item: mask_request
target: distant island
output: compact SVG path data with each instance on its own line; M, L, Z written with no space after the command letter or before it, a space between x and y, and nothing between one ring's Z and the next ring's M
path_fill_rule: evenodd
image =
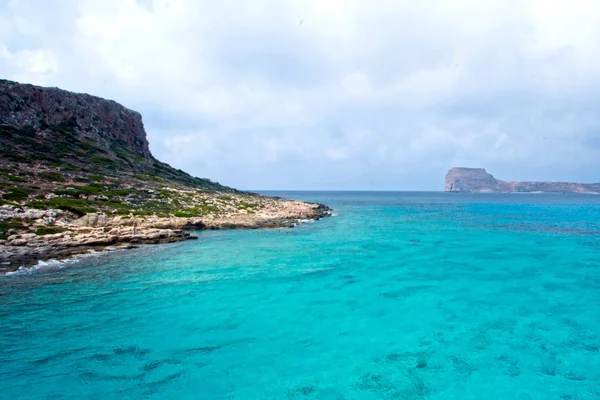
M519 192L542 193L569 193L592 194L600 194L600 183L589 184L565 182L548 182L544 181L536 182L513 182L499 180L482 168L464 168L460 167L450 169L446 176L444 187L444 191L449 192L474 192L479 193L502 192Z
M0 79L0 273L51 258L64 258L74 254L119 247L130 247L146 243L163 243L197 238L185 231L191 229L276 228L293 226L302 220L317 219L330 214L330 209L324 205L264 196L233 189L207 179L194 177L154 158L150 151L141 115L115 102L86 94L78 94L55 88L47 88Z

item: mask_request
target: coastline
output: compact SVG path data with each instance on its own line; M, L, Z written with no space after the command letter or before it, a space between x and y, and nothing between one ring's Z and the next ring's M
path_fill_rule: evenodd
M0 79L0 209L0 275L23 266L30 266L44 260L66 258L95 251L118 248L126 249L144 244L158 244L198 239L188 231L212 229L250 229L291 227L303 220L316 220L328 215L331 210L324 205L268 196L237 190L206 178L197 177L158 160L151 153L141 114L113 101L94 96Z
M317 220L331 215L332 210L325 205L292 200L270 198L263 208L250 213L211 214L200 217L159 217L154 215L142 217L128 216L109 216L105 214L92 213L76 218L60 210L35 210L24 207L12 207L4 205L0 209L0 215L11 215L10 221L24 221L26 215L29 223L25 231L8 230L9 235L4 239L0 239L0 275L15 271L22 267L31 267L50 260L68 260L75 256L109 250L121 250L135 248L143 244L160 244L199 239L197 236L185 231L196 230L244 229L264 229L291 228L305 220ZM57 218L53 228L61 232L47 234L36 234L44 225L44 219L50 216Z

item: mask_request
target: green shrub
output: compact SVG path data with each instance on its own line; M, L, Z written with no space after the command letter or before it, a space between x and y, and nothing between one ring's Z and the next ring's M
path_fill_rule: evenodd
M104 192L103 194L109 197L113 197L117 196L121 197L122 196L127 196L138 192L138 190L134 189L114 189Z
M74 165L69 163L65 163L65 164L62 168L63 171L75 171L80 170L80 168Z
M42 172L38 173L38 176L42 179L49 181L56 182L64 182L65 180L64 176L61 173L52 171L44 171L46 172Z
M130 213L134 215L135 216L148 216L153 214L153 213L149 211L139 210L135 210Z
M77 134L74 128L78 125L73 118L72 120L55 125L50 128L53 131L57 133L62 134L62 138L68 140L72 140L76 138Z
M74 213L79 216L82 216L88 213L97 211L97 209L91 201L82 199L60 198L54 198L54 199L43 201L36 200L28 202L26 205L33 208L44 209L55 208Z
M8 175L7 177L9 181L16 182L24 182L27 180L23 178L18 176Z
M25 157L11 152L1 151L0 152L0 156L4 157L6 160L16 162L29 162L29 159Z
M87 194L100 194L104 191L106 187L104 185L96 184L89 184L91 185L82 186L75 188L78 190L82 193Z
M184 210L176 212L175 211L173 215L176 217L182 217L186 218L193 217L197 217L199 213L198 212L197 210L189 209L188 210Z
M96 154L100 153L105 154L107 153L106 150L86 142L80 142L79 145L80 148L88 153L92 154Z
M44 235L60 233L66 231L67 229L63 227L49 226L41 226L43 227L38 227L35 232L36 235Z
M9 193L2 195L3 199L7 200L16 201L21 201L25 200L32 191L31 189L25 188L13 188Z
M71 196L78 196L81 192L78 191L78 190L70 188L71 189L58 189L54 190L54 192L55 194L60 196L64 195Z
M114 163L114 161L103 157L92 157L91 160L94 164L105 165L113 165Z
M19 222L13 221L12 221L0 221L0 235L4 235L9 229L22 230L26 228Z
M66 195L76 197L80 195L87 195L94 194L96 195L102 193L105 188L103 185L93 184L89 184L91 185L82 186L66 189L58 189L53 192L59 195Z

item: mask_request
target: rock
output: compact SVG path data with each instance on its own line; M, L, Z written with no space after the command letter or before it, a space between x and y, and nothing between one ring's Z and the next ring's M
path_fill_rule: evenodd
M444 191L449 191L460 192L464 191L495 192L503 191L502 184L482 168L451 168L447 174L445 180Z
M478 192L482 193L489 192L548 192L571 193L595 193L600 194L600 183L594 184L588 184L564 182L509 182L496 179L483 168L453 168L447 173L444 186L444 191L451 192Z
M89 213L72 222L75 226L86 227L93 227L104 226L108 223L108 218L106 214Z
M55 88L48 88L19 83L6 80L0 80L0 124L19 128L23 126L29 126L36 130L41 130L45 127L66 124L89 137L93 137L99 143L110 142L124 143L128 149L144 156L151 156L142 121L141 115L115 102L86 94L79 94Z

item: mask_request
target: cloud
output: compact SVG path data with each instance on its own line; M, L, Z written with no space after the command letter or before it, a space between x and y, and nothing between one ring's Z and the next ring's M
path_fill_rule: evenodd
M456 165L482 166L503 179L560 179L599 181L600 119L596 112L600 103L600 45L600 6L593 1L533 0L431 0L426 2L342 0L235 1L199 2L192 0L63 0L59 2L0 1L0 75L6 78L94 94L116 100L142 113L154 155L178 168L240 188L323 189L440 189L446 169Z

